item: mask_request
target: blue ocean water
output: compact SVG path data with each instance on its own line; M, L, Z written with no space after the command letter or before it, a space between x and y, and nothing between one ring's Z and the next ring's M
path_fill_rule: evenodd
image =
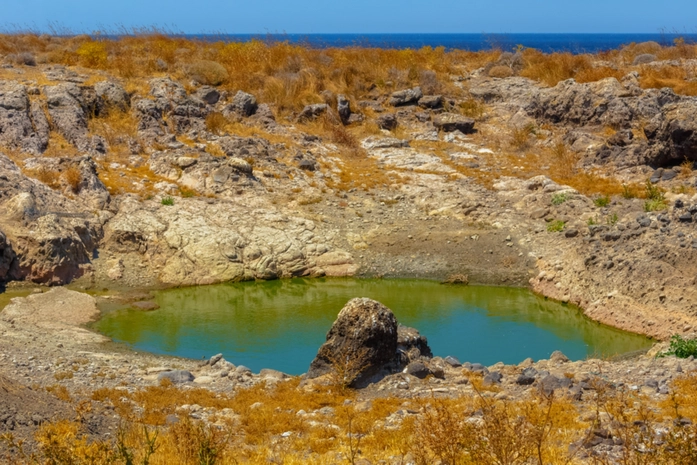
M301 44L314 48L350 47L354 46L401 49L417 49L425 46L436 47L442 46L448 49L463 49L473 51L485 50L495 48L502 50L513 50L519 45L548 52L596 53L601 51L613 49L635 42L655 41L663 45L672 45L674 39L680 37L691 43L697 42L697 34L640 33L628 34L581 34L577 33L557 34L514 33L510 34L447 34L425 33L423 34L269 34L265 35L251 34L195 35L188 36L215 41L248 41L254 39L270 42L280 41Z

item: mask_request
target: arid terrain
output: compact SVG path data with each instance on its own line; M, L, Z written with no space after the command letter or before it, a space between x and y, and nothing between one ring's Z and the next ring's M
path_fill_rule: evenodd
M697 326L697 169L697 47L678 40L672 47L647 42L596 55L544 54L534 50L468 52L439 49L391 50L354 48L315 50L283 43L212 43L152 34L117 39L23 35L0 35L0 283L9 292L22 292L0 314L0 430L9 433L0 447L11 461L59 463L307 463L693 463L696 379L694 358L657 357L674 335L693 339ZM298 276L415 277L528 287L545 297L574 304L592 320L655 338L659 344L649 352L612 360L569 361L559 352L549 360L486 367L433 354L412 334L393 331L396 345L380 349L341 339L325 358L327 371L298 380L269 369L257 374L216 356L205 363L132 352L83 327L100 315L94 293L109 288L118 299L147 300L147 290L233 281L283 279ZM358 388L346 380L370 367L372 379ZM363 362L341 367L344 349ZM388 314L365 302L360 311Z

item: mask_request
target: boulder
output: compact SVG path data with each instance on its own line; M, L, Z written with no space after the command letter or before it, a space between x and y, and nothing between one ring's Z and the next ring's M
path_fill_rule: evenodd
M13 263L15 259L15 254L13 250L11 245L4 234L0 230L0 282L7 280L11 277L10 272Z
M452 113L441 113L443 114L436 115L433 120L434 126L439 130L447 132L461 131L464 135L473 132L475 123L474 119Z
M258 106L256 99L253 95L239 90L234 97L232 102L227 109L244 117L248 117L253 115L257 112Z
M201 86L196 92L196 96L204 102L209 105L215 105L219 101L221 96L218 90L211 86Z
M397 128L398 122L395 114L391 113L388 113L381 115L376 119L376 123L380 129L391 131Z
M328 108L329 108L327 104L314 104L305 106L299 115L297 119L300 122L305 122L310 121L316 119L320 116L327 112Z
M174 384L181 384L190 382L194 381L195 377L191 372L184 370L173 370L175 371L162 372L157 376L158 381L168 380Z
M397 321L391 310L378 302L367 298L357 298L349 301L341 311L328 333L326 341L320 348L315 359L311 363L307 376L311 379L330 373L334 368L345 377L343 382L352 387L360 387L386 367L395 361L398 343L398 328Z
M130 106L130 97L124 88L118 83L111 81L102 81L95 84L94 88L97 96L100 97L106 107L113 107L126 112Z
M414 328L399 325L398 330L398 351L407 355L410 361L423 357L431 358L433 356L426 337L420 334L419 331Z
M433 109L442 108L444 100L442 95L428 95L423 97L418 101L418 105L423 108Z
M44 87L44 93L47 99L48 112L54 127L64 136L66 140L82 151L90 151L90 146L87 124L88 116L98 115L102 105L97 103L96 95L93 90L81 87L73 83L62 83L57 85Z
M424 379L431 374L431 370L421 361L416 361L409 364L406 368L406 373L420 379Z
M389 100L389 105L395 106L416 105L423 96L422 91L420 87L415 87L413 88L394 92Z
M337 111L341 120L344 125L348 124L352 113L350 105L350 101L343 95L339 95L337 99Z

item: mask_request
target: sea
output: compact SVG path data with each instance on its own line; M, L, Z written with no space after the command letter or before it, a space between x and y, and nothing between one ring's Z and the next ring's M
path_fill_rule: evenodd
M689 43L697 43L697 34L657 33L624 33L620 34L604 33L568 33L546 34L529 33L489 34L484 33L452 34L431 33L391 34L230 34L208 35L186 35L190 37L214 41L240 41L261 40L267 42L287 42L306 46L317 49L355 47L368 47L398 49L418 49L424 47L444 47L448 50L459 49L474 51L497 49L505 51L512 51L519 47L531 48L547 52L595 53L618 48L631 43L654 41L662 45L672 45L676 39L682 39Z

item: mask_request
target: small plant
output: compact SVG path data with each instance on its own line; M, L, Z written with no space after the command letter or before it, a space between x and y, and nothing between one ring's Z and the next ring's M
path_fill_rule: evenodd
M670 345L667 351L658 354L658 357L675 356L679 358L687 358L691 356L697 357L697 339L686 339L679 335L673 335L670 341Z
M73 193L77 194L80 190L80 185L82 181L82 174L80 170L77 166L72 166L65 171L63 175L65 180L68 184Z
M611 200L609 196L607 195L603 195L605 196L600 196L594 199L593 201L596 206L596 207L601 208L605 207L609 205Z
M548 233L549 232L560 232L564 230L566 222L559 220L555 220L550 223L547 228Z
M174 204L174 199L170 196L168 196L161 199L161 204L164 206L173 206Z
M611 226L615 225L618 221L618 215L615 213L613 213L613 214L607 217L607 224Z
M663 190L651 183L650 180L647 180L645 186L646 195L647 199L644 205L644 210L647 212L665 210L667 207Z
M191 198L195 196L195 192L192 190L185 189L181 189L180 192L182 197L185 198Z
M571 197L566 193L558 193L560 194L555 194L552 198L552 204L556 206L560 205L567 201Z
M622 197L626 199L631 199L636 197L636 196L632 189L628 185L624 184L622 186L623 193L622 191Z
M475 99L470 98L459 103L460 112L462 115L476 119L480 118L484 115L485 111L485 107L482 103Z
M587 221L588 226L598 225L598 221L597 217L589 217Z
M511 145L514 149L518 151L522 151L530 147L531 143L530 136L535 134L536 130L535 126L532 124L530 124L520 128L516 128L512 131L511 138Z

